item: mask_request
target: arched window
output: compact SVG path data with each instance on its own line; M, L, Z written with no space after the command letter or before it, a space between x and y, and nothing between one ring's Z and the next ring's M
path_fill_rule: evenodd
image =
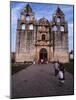
M61 18L59 16L57 19L57 22L60 22L61 20Z
M43 33L42 37L42 41L45 41L45 35Z
M33 24L30 24L29 27L30 30L33 30Z
M64 31L64 26L61 26L60 29L62 31Z
M25 24L22 24L22 30L25 30Z
M30 20L30 16L26 16L26 21L29 21Z
M53 29L52 29L55 33L57 30L57 26L53 26Z

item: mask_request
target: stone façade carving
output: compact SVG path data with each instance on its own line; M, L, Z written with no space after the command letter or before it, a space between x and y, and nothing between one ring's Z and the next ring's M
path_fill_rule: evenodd
M41 60L42 59L47 60L49 62L54 60L58 60L57 59L62 62L68 62L69 60L68 42L68 25L66 21L65 20L65 16L61 9L58 7L56 11L54 13L52 19L52 21L50 22L45 18L44 17L40 19L37 21L35 18L34 13L32 9L29 4L27 4L23 11L22 11L20 15L20 20L19 18L17 22L17 26L16 43L16 54L15 58L16 62L35 61L34 60L37 62Z

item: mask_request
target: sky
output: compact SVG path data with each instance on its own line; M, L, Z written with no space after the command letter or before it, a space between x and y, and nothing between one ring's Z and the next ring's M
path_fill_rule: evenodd
M62 10L65 15L65 19L68 23L68 38L69 42L68 40L69 44L69 51L73 50L73 38L74 34L73 29L73 15L74 17L73 10L73 5L62 5L58 4L60 5L56 4L52 4L42 3L44 4L38 3L29 3L29 5L30 5L32 9L35 14L35 19L38 20L43 17L44 17L50 21L51 23L52 19L52 16L56 10L58 6L59 6L61 10ZM11 12L10 16L11 20L11 34L10 32L11 36L11 51L14 52L16 51L16 35L17 23L17 19L20 18L20 14L23 9L28 3L26 2L17 2L11 1L10 6Z

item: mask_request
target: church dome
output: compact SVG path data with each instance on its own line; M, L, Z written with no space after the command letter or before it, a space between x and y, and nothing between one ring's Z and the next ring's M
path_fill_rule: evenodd
M45 18L44 17L40 19L39 18L38 23L40 25L49 25L49 21Z

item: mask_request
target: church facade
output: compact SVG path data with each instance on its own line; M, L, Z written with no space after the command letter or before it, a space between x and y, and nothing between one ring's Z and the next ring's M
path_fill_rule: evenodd
M52 21L50 22L45 18L44 17L38 20L35 19L35 14L29 4L27 4L22 11L20 15L20 17L17 21L17 25L16 40L16 48L15 61L18 62L34 61L34 59L37 63L38 62L42 59L47 61L50 62L55 60L59 60L61 62L69 62L69 57L68 40L68 25L66 21L65 20L65 16L62 10L58 7L57 8L55 12L53 13L52 17Z

